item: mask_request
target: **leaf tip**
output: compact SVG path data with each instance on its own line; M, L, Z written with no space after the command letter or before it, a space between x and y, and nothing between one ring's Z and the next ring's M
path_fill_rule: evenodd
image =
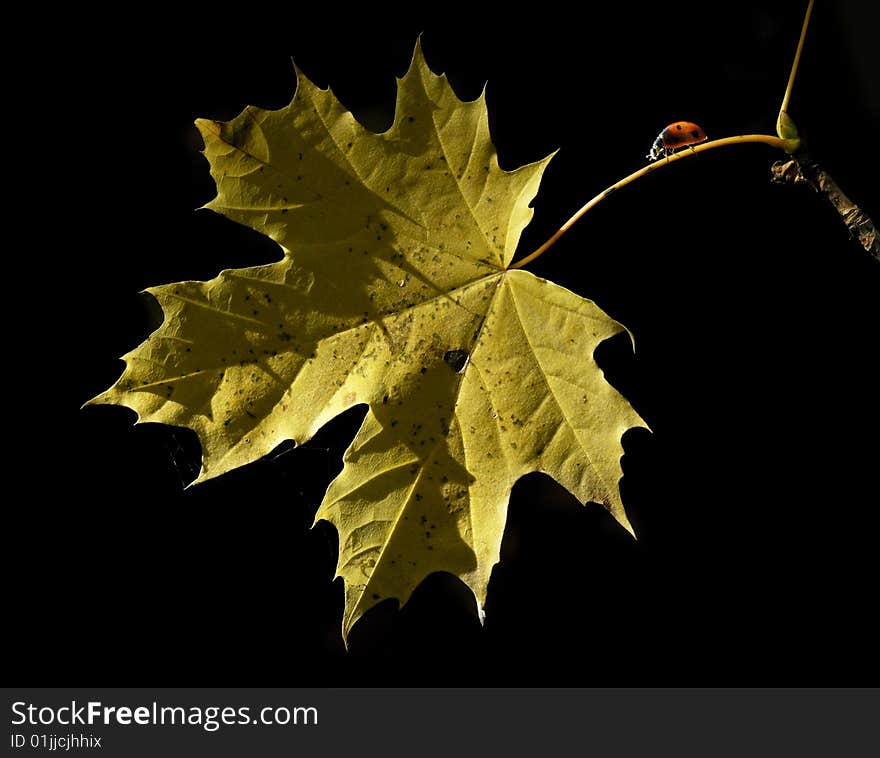
M203 462L199 472L198 476L183 487L184 491L189 490L194 487L202 484L210 479L214 478L219 474L215 473L209 473L206 469Z
M304 73L293 58L291 56L291 64L293 68L295 79L296 84L296 88L299 89L299 84L303 79L307 79L304 74Z
M320 508L315 515L312 523L308 529L312 530L317 526L319 522L323 521L327 521L330 523L321 513Z
M220 134L221 127L219 123L209 119L201 118L197 118L194 123L197 128L204 138L210 137L218 137Z
M634 333L627 327L622 324L617 323L621 326L622 331L625 331L629 338L633 354L635 354L636 350L636 345Z
M424 35L424 30L417 35L411 62L408 73L417 67L423 68L427 68L427 63L424 54L422 39Z
M349 650L349 640L350 632L355 623L359 620L360 616L353 613L352 614L343 618L342 629L342 639L347 653Z
M162 302L160 297L166 289L168 289L167 285L157 285L146 287L137 294L144 295L148 295L155 299L161 306Z
M83 410L88 407L100 405L106 403L101 399L108 393L103 392L87 400L80 406L79 410Z
M638 540L636 533L621 505L619 508L609 509L613 518L627 531L634 540Z
M611 498L603 498L601 503L614 519L621 526L635 539L638 539L632 524L629 520L619 496Z

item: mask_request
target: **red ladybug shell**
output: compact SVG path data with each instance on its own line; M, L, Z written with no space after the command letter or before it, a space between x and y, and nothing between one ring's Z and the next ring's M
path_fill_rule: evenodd
M646 156L651 161L657 160L662 155L670 155L675 149L699 143L707 140L707 136L701 127L692 122L678 121L670 124L662 130L655 140L650 151Z
M701 142L706 140L707 136L701 127L694 123L683 121L679 121L671 124L664 128L658 136L662 146L668 149L673 149Z

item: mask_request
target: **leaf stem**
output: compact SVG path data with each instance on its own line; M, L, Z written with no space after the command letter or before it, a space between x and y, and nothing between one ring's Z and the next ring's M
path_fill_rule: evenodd
M581 217L609 195L641 177L672 163L687 158L700 152L726 146L747 143L764 143L783 150L789 150L797 140L788 140L769 135L751 134L722 138L694 146L668 157L649 164L625 177L595 196L581 208L567 221L540 247L516 263L509 266L510 269L518 269L533 261L548 249Z
M801 33L792 66L789 79L784 94L780 110L780 115L788 112L788 106L799 63L805 40L807 30L814 2L814 0L809 0L808 7L806 11Z

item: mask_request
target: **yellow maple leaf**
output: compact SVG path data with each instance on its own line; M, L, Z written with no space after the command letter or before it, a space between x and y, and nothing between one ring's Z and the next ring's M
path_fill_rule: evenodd
M412 66L399 83L395 123L380 135L363 128L328 90L321 90L301 75L292 104L275 112L249 107L229 123L197 120L219 194L206 207L274 238L284 250L284 259L269 265L225 271L209 282L183 282L150 289L165 313L163 325L126 357L126 370L114 386L89 402L127 405L144 421L189 427L198 434L204 452L198 483L261 458L286 439L303 444L327 421L358 403L370 409L346 456L344 470L331 484L315 518L332 521L340 535L338 573L345 581L344 637L366 610L387 597L404 601L431 571L448 571L469 584L482 608L492 567L498 560L511 487L526 472L544 471L584 502L601 502L624 527L630 529L618 491L622 433L645 422L606 381L592 357L597 344L624 329L590 301L527 272L508 269L548 158L510 172L501 169L490 139L484 98L461 103L445 80L430 71L417 44Z

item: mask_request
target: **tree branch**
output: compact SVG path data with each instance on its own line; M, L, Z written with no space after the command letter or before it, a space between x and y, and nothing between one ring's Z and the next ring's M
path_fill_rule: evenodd
M819 194L824 196L839 213L851 236L857 239L867 252L880 262L880 237L874 224L869 216L846 196L830 175L816 163L803 154L799 154L786 161L777 161L771 166L772 180L777 183L806 184Z

